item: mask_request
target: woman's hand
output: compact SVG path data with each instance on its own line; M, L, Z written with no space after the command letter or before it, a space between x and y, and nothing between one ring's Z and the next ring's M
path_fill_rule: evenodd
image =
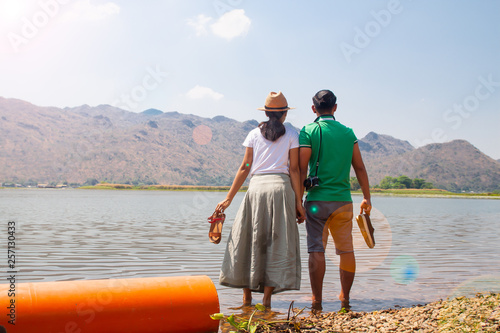
M231 203L232 200L231 200L227 198L225 199L219 203L217 205L215 210L220 213L223 213L225 209L229 207Z
M304 208L302 204L302 202L296 202L296 209L297 219L297 223L300 224L305 221L305 212Z

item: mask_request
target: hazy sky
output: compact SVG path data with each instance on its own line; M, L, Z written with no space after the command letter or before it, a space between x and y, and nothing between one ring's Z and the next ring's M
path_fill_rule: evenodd
M262 106L269 91L283 91L293 109L287 119L298 128L315 119L310 108L312 95L321 89L332 89L338 98L337 120L353 128L359 139L371 131L405 140L418 147L428 143L465 139L493 158L500 160L500 0L338 1L162 0L128 1L72 0L0 0L0 96L22 99L37 105L58 107L109 104L136 112L150 108L194 114L204 117L222 115L241 121L251 119L264 120L263 113L255 109Z

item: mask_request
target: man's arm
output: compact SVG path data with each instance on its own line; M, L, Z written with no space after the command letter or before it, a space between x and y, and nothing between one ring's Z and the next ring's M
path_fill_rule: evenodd
M300 177L300 189L301 198L303 197L305 189L303 184L305 179L307 178L308 168L310 158L312 153L312 149L309 147L300 147L299 150L299 155Z
M360 152L358 143L355 143L353 149L352 165L361 188L364 197L360 207L361 210L359 214L363 214L363 210L369 215L372 207L371 204L371 198L369 186L369 182L367 172Z

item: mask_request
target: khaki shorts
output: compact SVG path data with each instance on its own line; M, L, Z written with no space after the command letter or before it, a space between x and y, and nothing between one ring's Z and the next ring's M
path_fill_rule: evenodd
M332 235L336 250L336 254L350 253L354 251L353 247L352 234L353 207L352 202L320 201L308 201L305 206L306 212L306 224L307 236L308 252L325 252L329 233Z

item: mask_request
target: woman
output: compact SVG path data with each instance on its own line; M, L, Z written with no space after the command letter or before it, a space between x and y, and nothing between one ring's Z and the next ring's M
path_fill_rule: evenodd
M228 241L220 276L220 284L237 288L243 288L243 303L248 306L252 300L252 291L264 293L263 306L270 307L272 294L283 291L300 289L301 272L298 228L295 222L302 223L305 215L301 204L299 177L299 149L298 134L294 128L283 124L289 109L286 99L282 93L271 92L266 98L265 107L258 110L266 111L269 120L262 123L248 134L243 144L246 148L245 155L226 198L216 206L216 211L221 214L229 205L249 174L252 176L248 190L237 213Z

